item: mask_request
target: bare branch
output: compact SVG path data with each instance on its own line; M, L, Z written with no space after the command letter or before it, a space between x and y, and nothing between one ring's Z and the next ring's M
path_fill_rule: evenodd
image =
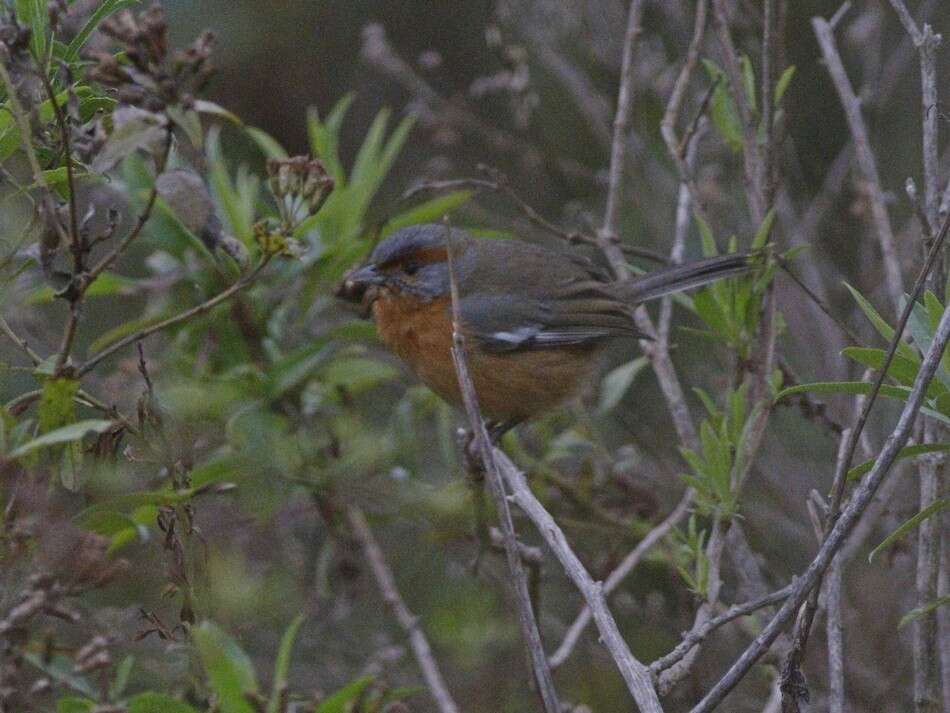
M43 358L29 346L26 340L19 337L13 330L5 319L0 314L0 330L20 349L29 357L35 367L42 362Z
M458 713L459 709L446 685L430 646L417 617L413 615L403 600L384 555L362 511L351 506L347 511L347 519L354 534L358 540L375 578L380 591L399 623L408 635L411 648L431 694L437 705L440 713Z
M626 136L630 125L633 100L633 60L636 43L642 29L643 0L630 0L623 50L620 85L613 127L607 196L603 225L598 235L602 250L610 263L617 279L627 279L630 273L624 261L622 252L619 246L618 228L620 204L623 193L622 187L626 145Z
M821 17L812 17L812 24L827 68L838 93L854 143L857 160L866 183L867 195L870 203L871 213L883 259L887 287L895 312L899 312L904 289L892 228L874 154L871 148L869 136L861 111L861 101L855 93L844 67L835 42L832 25Z
M633 570L646 554L676 526L688 512L693 500L694 493L690 488L677 505L664 520L651 530L608 576L603 585L604 596L611 594ZM550 665L555 668L563 664L571 654L584 630L590 622L592 617L591 608L584 607L569 628L557 650L550 656Z
M467 366L464 339L461 330L458 289L454 268L454 251L450 227L446 224L446 247L447 251L453 326L453 338L452 355L466 412L472 432L471 447L478 457L489 482L489 486L495 501L501 527L508 566L511 573L519 614L519 620L542 700L547 713L560 713L560 705L539 632L528 589L527 581L504 485L497 462L499 452L492 448L478 404L477 397Z
M919 713L940 713L942 698L937 612L933 611L913 621L914 695L915 710ZM938 517L925 520L919 525L917 535L916 591L918 608L937 599L941 535ZM919 509L923 510L933 504L940 495L940 484L944 470L944 460L938 455L921 457L919 467ZM935 440L932 433L925 435L925 441L931 442ZM926 430L933 430L932 424L927 423Z
M839 552L833 559L828 572L825 586L826 632L828 645L829 713L846 713L845 679L845 667L842 614L842 584L843 552Z
M681 641L670 653L656 660L650 664L650 669L654 674L658 674L672 666L680 660L693 648L702 642L710 634L717 629L741 617L746 616L766 607L781 603L791 595L795 583L786 586L781 589L750 601L733 605L720 614L707 620L687 633Z
M156 180L152 186L144 207L139 215L135 225L125 238L121 241L95 265L86 272L76 277L80 282L78 289L83 291L117 260L140 234L150 217L158 196L158 184ZM168 161L173 137L172 128L170 124L167 129L166 139L162 155L157 164L156 179L164 171Z
M580 591L591 610L602 641L612 657L642 713L657 713L662 711L647 668L635 658L620 633L616 623L606 604L602 584L593 580L571 548L559 526L530 490L523 475L505 454L494 448L495 463L512 493L511 498L533 523L564 568L567 575Z
M950 336L950 310L946 310L940 320L933 341L915 378L913 386L894 430L887 439L871 471L865 477L829 533L809 567L796 582L795 591L763 630L701 701L692 709L691 713L707 713L717 706L745 675L751 667L768 649L788 623L816 585L834 556L842 546L874 497L875 493L888 474L900 451L907 441L925 395L926 388L932 380ZM946 222L940 234L945 235L949 226Z
M271 259L271 255L265 255L256 266L223 291L206 301L155 324L140 330L122 339L92 356L76 370L76 376L83 376L94 368L99 362L118 351L154 333L158 332L202 314L210 310L219 304L228 300L253 282Z

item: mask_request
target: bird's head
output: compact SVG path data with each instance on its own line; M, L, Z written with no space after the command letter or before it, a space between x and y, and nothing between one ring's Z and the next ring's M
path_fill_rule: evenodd
M449 294L449 277L446 242L447 227L433 224L413 226L396 231L376 246L366 263L350 271L344 278L336 293L339 298L362 304L368 312L374 300L383 295L410 295L426 302ZM453 231L453 239L459 239L460 231Z

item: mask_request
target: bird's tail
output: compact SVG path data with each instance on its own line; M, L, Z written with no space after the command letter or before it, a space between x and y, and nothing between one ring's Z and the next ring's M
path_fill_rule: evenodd
M733 253L669 267L637 277L621 286L623 298L635 303L640 303L708 284L717 280L742 274L751 270L762 263L757 253Z

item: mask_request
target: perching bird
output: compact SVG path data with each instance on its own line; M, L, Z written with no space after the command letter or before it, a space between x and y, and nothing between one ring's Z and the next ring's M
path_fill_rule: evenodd
M599 354L610 339L618 337L645 338L633 323L633 310L642 302L746 272L756 263L748 254L730 254L663 269L628 281L617 282L586 258L568 251L543 247L516 240L477 239L458 229L452 229L452 253L467 360L482 412L499 433L520 422L548 412L577 393L596 369ZM420 225L398 230L375 247L367 263L348 273L336 294L345 299L363 304L374 318L380 338L415 371L423 382L451 404L461 405L461 395L452 358L452 312L446 242L448 227L440 225Z

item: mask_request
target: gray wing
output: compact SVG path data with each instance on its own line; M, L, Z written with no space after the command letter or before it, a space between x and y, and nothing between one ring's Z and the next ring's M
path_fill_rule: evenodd
M489 293L470 295L460 301L461 318L469 333L476 337L483 348L490 351L499 352L593 344L613 336L643 336L634 325L631 312L625 306L605 293L601 295L585 290L576 296L562 295L557 299L545 299Z

